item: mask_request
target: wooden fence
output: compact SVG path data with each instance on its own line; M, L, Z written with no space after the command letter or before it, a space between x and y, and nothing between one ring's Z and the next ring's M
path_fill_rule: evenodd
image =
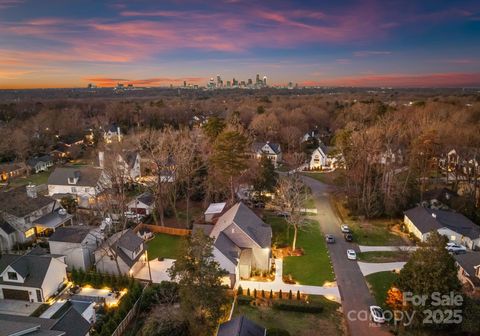
M135 233L136 232L143 229L150 231L154 233L162 233L172 235L181 236L185 236L191 234L191 230L186 229L182 229L167 227L155 225L145 224L142 223L137 225L134 229Z
M138 312L139 304L140 300L142 299L143 293L145 290L149 285L148 283L143 289L142 293L133 306L122 321L120 322L115 330L112 334L112 336L121 336L125 331L134 317L135 317Z

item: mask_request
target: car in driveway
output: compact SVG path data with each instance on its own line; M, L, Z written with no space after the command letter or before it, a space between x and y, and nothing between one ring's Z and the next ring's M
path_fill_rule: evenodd
M350 242L354 241L353 240L353 235L350 233L345 233L344 236L345 241Z
M467 252L467 251L466 247L462 246L462 245L451 242L449 242L448 244L447 242L446 248L448 251L449 252L456 254L463 254Z
M372 321L376 323L385 323L385 317L382 308L378 306L370 306L369 308Z
M350 233L350 228L347 226L349 225L343 224L342 223L341 228L342 233Z
M325 238L327 243L329 243L330 244L335 243L335 237L331 234L326 234Z
M350 260L355 260L357 259L356 252L354 250L350 249L348 249L347 252L347 258Z

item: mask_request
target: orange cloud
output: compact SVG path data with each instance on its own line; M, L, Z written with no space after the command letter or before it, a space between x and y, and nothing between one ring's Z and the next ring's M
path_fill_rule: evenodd
M185 81L190 84L199 84L203 83L208 79L200 77L182 77L178 78L162 77L158 77L143 79L129 79L121 78L99 77L85 77L82 81L93 83L103 87L110 87L115 86L119 83L127 84L131 84L141 86L159 86L173 84L179 84Z

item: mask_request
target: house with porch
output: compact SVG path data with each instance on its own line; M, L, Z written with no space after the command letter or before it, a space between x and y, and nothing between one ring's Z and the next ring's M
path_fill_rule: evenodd
M59 202L52 198L42 195L37 192L36 186L32 185L24 187L20 187L6 191L0 192L0 251L9 251L17 244L29 243L39 237L48 236L59 227L66 225L71 225L73 217L64 210Z
M321 141L319 146L312 152L309 163L309 169L314 170L329 169L333 169L339 167L343 164L342 155L336 152L334 147L324 145Z
M238 280L250 278L252 270L256 270L264 272L268 272L271 267L271 248L272 230L270 226L262 221L251 209L241 202L239 202L226 211L223 215L221 215L211 229L209 236L214 239L213 255L223 269L229 273L228 279L224 279L226 283L233 287Z
M67 280L66 267L63 256L59 256L47 254L36 254L30 253L25 255L5 254L0 257L0 299L8 299L35 302L45 302L58 291Z
M268 157L272 162L275 167L276 168L282 159L282 151L280 145L281 144L268 142L254 142L252 146L252 151L255 158L259 159L264 155Z
M404 212L404 224L408 231L410 232L422 242L426 240L428 236L432 231L436 231L440 234L445 236L452 242L462 245L471 250L475 250L480 248L480 227L463 215L457 212L428 208L418 206Z
M33 157L27 160L27 165L32 173L37 173L42 172L47 170L54 165L52 156L48 155L42 155L44 156L37 157Z
M128 229L114 234L101 244L94 253L96 270L102 273L132 275L138 272L146 263L146 248L143 239L130 229Z
M59 199L66 196L70 196L76 199L79 207L85 208L89 208L94 205L97 197L103 190L109 186L109 181L106 174L102 169L93 167L57 167L50 175L47 182L48 188L48 195L54 198Z

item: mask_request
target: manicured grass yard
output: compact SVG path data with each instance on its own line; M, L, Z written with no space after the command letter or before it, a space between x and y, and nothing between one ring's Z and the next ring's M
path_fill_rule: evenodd
M385 306L386 295L388 290L392 285L398 278L398 274L390 271L380 272L371 274L365 277L369 285L370 290L373 294L376 300L377 304L381 306Z
M297 248L301 248L305 251L303 256L289 256L284 258L283 265L283 275L292 275L293 279L301 284L308 285L322 285L327 281L333 281L334 277L325 241L320 229L317 221L309 220L308 225L298 232L297 244ZM273 213L266 213L265 221L272 226L273 238L273 244L278 247L283 247L291 245L294 233L293 228L290 228L285 219L274 215Z
M22 186L23 185L27 185L30 183L37 185L46 184L49 176L52 171L52 167L50 170L36 174L33 174L27 177L22 177L16 178L11 180L11 185L14 187Z
M179 255L183 237L159 233L157 233L153 239L147 242L148 248L148 253L149 261L160 257L171 259L177 259Z
M394 233L390 230L391 225L399 224L397 219L379 219L361 220L355 217L350 216L348 211L342 203L342 202L337 199L332 199L332 205L338 212L344 223L348 224L353 234L354 241L359 245L376 246L400 246L409 244L401 236Z
M291 274L294 280L304 285L314 285L321 286L327 281L334 281L334 275L325 241L323 235L320 231L318 221L310 220L308 226L298 232L297 247L304 249L304 255L300 256L290 256L284 258L283 267L283 274L287 275ZM293 231L291 235L293 238Z
M397 262L404 261L408 261L409 256L409 252L397 251L375 251L373 252L365 252L357 253L357 257L359 261L365 262L378 263Z
M309 296L309 300L314 301L318 301L324 303L324 312L313 314L275 310L270 307L259 307L247 305L235 305L234 317L243 315L268 329L275 328L283 329L289 331L290 335L300 336L317 335L321 330L321 335L329 336L330 335L343 335L344 331L342 327L342 318L341 314L338 310L339 304L328 300L321 296Z

